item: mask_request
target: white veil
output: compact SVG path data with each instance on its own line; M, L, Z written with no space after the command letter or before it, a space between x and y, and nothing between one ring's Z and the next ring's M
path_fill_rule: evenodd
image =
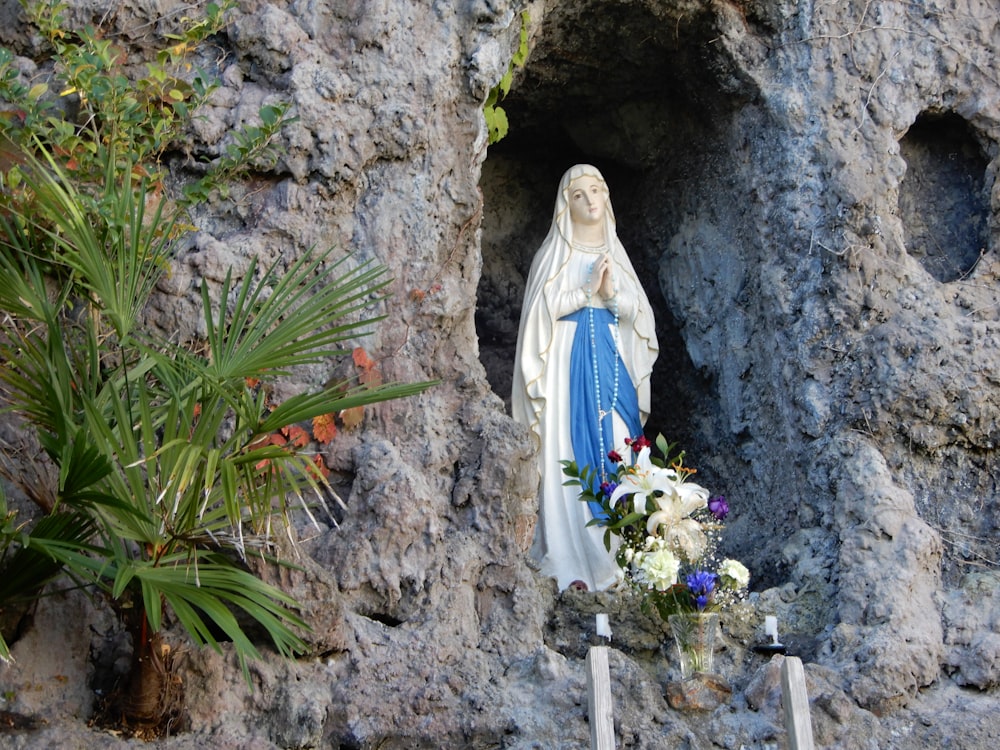
M631 262L617 235L614 215L606 184L599 170L590 165L575 165L564 174L560 183L550 231L534 257L526 284L518 337L512 393L512 412L516 420L530 427L540 441L541 436L538 424L548 396L554 395L550 387L549 354L555 327L552 299L560 292L561 271L568 261L573 239L573 231L569 208L569 192L572 182L584 176L596 177L603 184L606 199L605 235L612 257L619 296L627 295L636 301L637 309L632 325L619 327L621 352L637 391L641 421L645 423L650 407L650 378L658 347L650 304Z

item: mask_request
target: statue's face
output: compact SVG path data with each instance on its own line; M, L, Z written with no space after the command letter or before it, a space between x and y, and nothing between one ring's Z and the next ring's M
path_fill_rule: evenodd
M570 186L568 198L571 221L578 225L595 225L601 223L604 218L606 204L604 186L600 180L594 177L585 175L573 181Z

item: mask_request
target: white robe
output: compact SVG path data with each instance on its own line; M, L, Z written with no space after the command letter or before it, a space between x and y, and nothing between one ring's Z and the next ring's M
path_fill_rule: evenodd
M561 590L580 580L591 590L605 589L618 579L618 566L604 545L604 529L586 526L592 517L589 506L579 499L579 487L565 487L560 461L573 458L570 424L569 363L576 323L558 319L587 305L588 299L583 287L589 280L591 266L598 257L598 251L573 245L567 193L572 181L586 174L603 180L596 168L578 165L563 175L551 230L534 258L527 281L518 338L512 396L512 417L529 427L536 439L540 480L540 513L532 555L539 561L542 573L556 578ZM608 199L605 214L605 234L614 265L619 321L617 336L619 351L638 396L640 419L644 424L649 412L650 397L649 380L658 349L649 301L615 232L613 213ZM606 447L623 451L627 428L615 414L615 443ZM604 304L596 294L590 300L591 305Z

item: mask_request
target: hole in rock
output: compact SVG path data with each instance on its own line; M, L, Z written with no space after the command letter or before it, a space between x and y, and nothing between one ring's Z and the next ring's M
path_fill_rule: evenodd
M358 599L356 613L370 620L391 628L396 628L409 622L415 612L422 612L434 606L426 579L407 576L399 580L395 595L368 583L363 585Z
M986 179L987 160L968 123L955 113L925 113L919 116L900 141L900 152L908 166L899 190L899 207L904 229L906 249L939 282L955 281L969 274L988 245L989 200Z
M394 616L387 613L376 612L367 614L366 617L389 627L395 628L401 625L404 621Z

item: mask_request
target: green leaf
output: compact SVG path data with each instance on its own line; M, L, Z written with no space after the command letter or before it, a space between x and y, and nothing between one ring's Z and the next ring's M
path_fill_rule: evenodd
M375 388L363 387L355 388L345 395L338 384L319 392L298 394L275 406L266 419L260 424L259 431L266 434L290 425L310 420L321 415L375 403L418 395L440 381L426 381L421 383L409 384L398 383L386 384Z
M500 99L505 98L509 91L513 81L513 68L509 68L507 72L501 78L497 86L498 86L500 93Z
M484 115L488 130L490 143L496 143L507 135L509 128L508 118L505 111L500 106L496 106L488 110L484 110Z
M529 49L529 41L528 28L530 21L530 13L526 10L521 12L521 26L519 38L519 46L512 58L511 66L522 67L526 64Z
M267 105L260 108L259 115L263 123L268 126L273 126L278 123L280 118L283 113L281 109L272 105Z
M256 378L286 371L289 367L326 361L330 356L343 355L342 342L364 334L377 317L354 321L350 316L377 301L372 295L389 283L383 266L367 264L351 269L346 257L326 267L329 251L315 256L303 255L286 270L277 262L265 270L257 283L251 282L257 268L252 262L243 283L237 286L231 310L219 309L218 318L213 320L207 286L202 289L211 358L211 369L219 379ZM219 297L227 300L235 283L229 273Z
M509 122L506 112L498 103L506 97L509 92L513 82L513 76L515 68L523 67L527 59L529 48L528 26L531 18L526 10L520 15L521 23L518 48L513 55L507 70L496 85L492 87L483 106L483 113L488 133L489 143L493 144L503 139L509 133Z

